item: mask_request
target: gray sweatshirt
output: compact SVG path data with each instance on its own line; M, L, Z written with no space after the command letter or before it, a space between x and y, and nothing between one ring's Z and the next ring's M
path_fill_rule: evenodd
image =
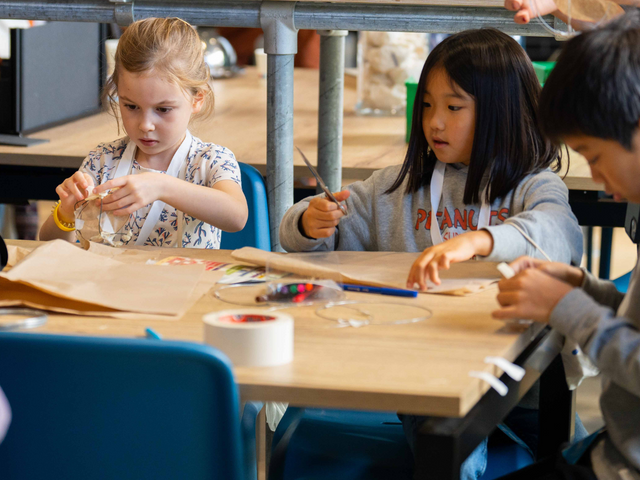
M288 252L328 250L418 252L432 246L430 230L431 217L430 189L427 185L414 194L405 194L406 183L389 195L384 193L398 177L400 165L379 170L366 180L354 183L348 187L352 195L346 200L348 215L342 218L334 236L316 240L305 237L299 230L299 220L308 206L309 198L292 206L284 216L280 226L280 243ZM527 176L509 195L495 201L491 206L491 221L487 229L493 237L494 247L490 255L484 258L490 261L510 261L522 255L544 258L511 224L516 224L523 230L555 261L579 264L582 256L582 233L568 203L568 190L558 175L548 170ZM463 199L468 167L462 164L447 164L445 172L442 197L436 217L444 240L465 232L477 230L480 205L465 205Z
M550 325L571 339L575 340L600 370L602 375L603 387L600 403L607 429L606 434L594 447L591 454L592 464L597 477L602 480L617 478L628 479L640 479L640 268L636 264L627 294L619 293L611 282L599 280L587 272L581 289L574 289L557 304L550 317Z

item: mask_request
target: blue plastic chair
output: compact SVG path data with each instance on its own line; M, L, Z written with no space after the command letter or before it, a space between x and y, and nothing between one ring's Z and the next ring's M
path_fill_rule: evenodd
M0 383L11 405L13 416L6 438L0 446L0 476L3 480L63 478L67 480L103 479L136 480L142 479L239 480L255 469L255 452L252 462L243 462L238 396L229 361L222 353L208 346L193 343L136 339L77 337L16 333L2 333L0 337Z
M277 428L272 441L272 455L269 476L269 480L310 480L330 478L334 480L412 480L414 458L405 437L402 425L395 412L375 412L289 408ZM533 463L533 459L528 451L518 445L498 430L489 438L488 465L482 480L492 480Z
M242 188L246 198L248 206L249 214L247 222L243 230L234 233L222 232L220 249L235 249L248 246L270 251L271 247L269 223L268 207L265 184L262 175L252 166L239 162L241 173Z

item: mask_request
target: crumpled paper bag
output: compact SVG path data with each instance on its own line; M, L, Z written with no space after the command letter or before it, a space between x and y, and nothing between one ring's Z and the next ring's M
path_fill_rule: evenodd
M31 253L31 250L13 245L7 245L8 255L8 262L4 270L4 271L8 271L17 264L24 258Z
M191 295L205 270L203 265L182 266L174 268L165 266L127 263L82 249L62 240L54 240L39 247L10 270L0 274L0 306L11 306L22 305L46 310L87 315L123 316L121 314L143 314L148 318L178 319L188 308Z

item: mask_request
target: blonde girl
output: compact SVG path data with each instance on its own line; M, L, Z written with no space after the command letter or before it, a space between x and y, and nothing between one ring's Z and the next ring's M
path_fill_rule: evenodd
M188 131L191 120L207 118L213 111L213 93L209 83L209 72L197 33L187 22L177 18L148 18L134 23L126 29L119 42L115 57L115 68L105 87L104 95L127 136L108 143L101 144L86 157L79 170L55 189L61 199L40 231L40 240L59 238L74 241L75 206L93 193L112 192L102 200L102 212L111 212L116 216L129 216L120 239L124 244L205 248L219 248L222 230L234 232L243 228L247 218L247 206L241 187L239 166L232 152L225 147L201 141Z

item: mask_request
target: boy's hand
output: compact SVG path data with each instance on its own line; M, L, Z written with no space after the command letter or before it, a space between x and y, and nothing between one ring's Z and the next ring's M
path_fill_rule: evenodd
M551 312L562 298L575 287L557 279L538 268L528 268L511 278L503 280L498 283L500 292L497 297L498 302L503 308L492 312L492 316L497 319L528 319L540 322L548 323Z
M59 196L60 200L60 205L58 209L58 213L59 219L65 222L72 223L75 218L74 212L76 203L85 199L90 193L87 189L94 186L93 178L89 174L78 171L68 178L61 184L56 187L56 192Z
M119 189L112 193L102 199L102 207L103 211L113 211L113 215L129 215L139 209L152 203L161 198L166 182L173 178L165 174L157 173L142 173L144 174L129 175L110 180L100 185L94 189L94 193L101 193L117 187Z
M417 283L421 291L427 291L427 280L431 280L435 285L441 285L438 270L450 268L450 264L467 260L476 255L489 255L493 248L493 238L487 230L480 230L459 235L440 244L426 249L412 265L407 281L407 288L413 289Z
M336 228L344 214L334 202L323 196L313 198L309 203L307 210L303 213L301 223L306 236L316 239L330 237L334 233ZM339 202L346 200L351 195L347 189L333 194Z
M524 256L517 259L510 264L516 274L530 268L538 269L559 280L575 287L580 287L584 279L584 272L579 268L575 267L559 262L550 262Z

